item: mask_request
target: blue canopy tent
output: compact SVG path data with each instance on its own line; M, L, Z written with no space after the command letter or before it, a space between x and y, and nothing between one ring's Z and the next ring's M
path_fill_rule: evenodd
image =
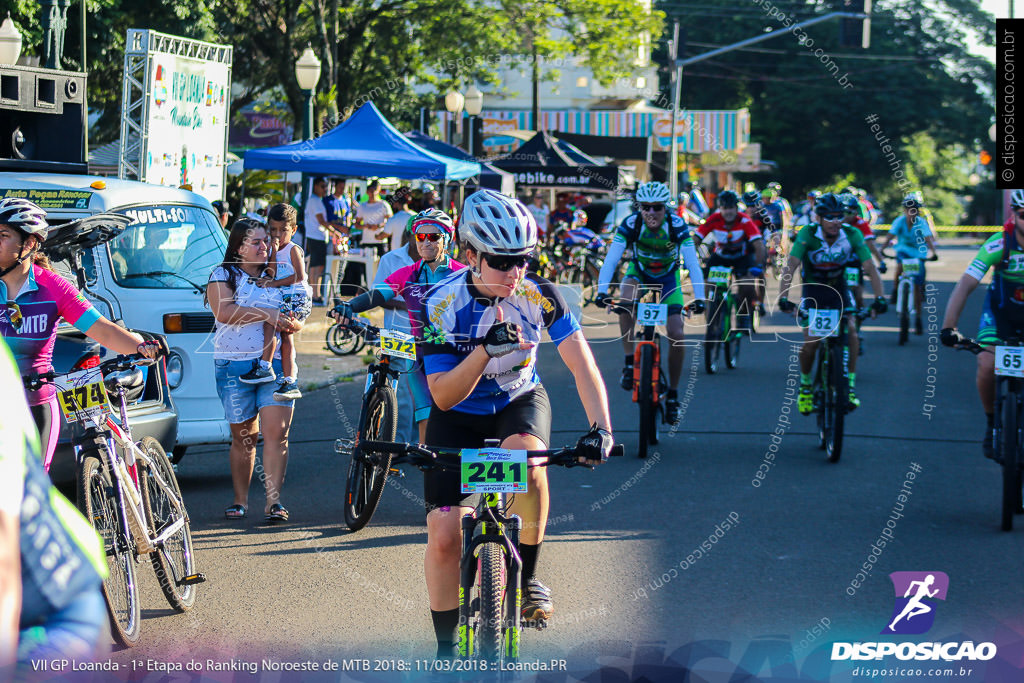
M478 162L444 156L425 149L403 135L386 120L372 102L367 102L341 124L314 140L300 141L277 147L247 150L244 157L245 169L297 171L309 174L361 177L391 177L436 181L461 180L477 176L482 171Z
M486 162L480 162L481 169L478 181L479 187L493 189L513 197L516 189L512 174L497 168ZM433 138L418 131L406 132L406 137L425 149L447 157L468 161L475 161L474 157L461 149L457 147Z

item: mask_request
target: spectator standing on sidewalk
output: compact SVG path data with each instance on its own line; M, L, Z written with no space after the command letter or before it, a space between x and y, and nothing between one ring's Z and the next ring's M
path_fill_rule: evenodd
M391 235L390 251L398 250L402 247L407 234L406 229L414 215L409 209L411 198L411 190L405 186L397 188L392 199L392 206L394 213L384 226L384 230Z
M367 185L367 201L359 205L356 211L356 225L362 228L361 246L373 248L379 257L385 252L388 244L389 236L385 230L385 226L392 213L391 209L388 204L380 199L379 195L380 187L379 182L375 178Z
M327 193L327 181L322 177L313 178L312 193L307 199L304 210L304 224L310 264L309 273L309 283L313 289L313 305L324 305L322 285L324 269L326 263L327 245L330 241L330 225L327 218L324 198Z

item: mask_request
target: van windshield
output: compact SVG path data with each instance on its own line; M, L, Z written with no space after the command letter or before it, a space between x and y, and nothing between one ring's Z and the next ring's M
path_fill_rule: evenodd
M213 269L222 262L226 249L226 238L221 226L210 211L193 206L156 205L138 207L117 211L133 220L120 236L109 242L108 246L114 277L119 285L126 288L147 288L200 289L204 288Z

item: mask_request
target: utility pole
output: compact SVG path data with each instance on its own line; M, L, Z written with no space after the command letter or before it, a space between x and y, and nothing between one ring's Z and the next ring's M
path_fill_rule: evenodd
M673 94L671 113L671 140L669 160L669 187L673 200L678 196L678 143L676 131L676 124L681 93L682 66L677 66L672 73L671 85ZM679 58L679 23L677 20L674 24L670 58L672 64L678 64Z

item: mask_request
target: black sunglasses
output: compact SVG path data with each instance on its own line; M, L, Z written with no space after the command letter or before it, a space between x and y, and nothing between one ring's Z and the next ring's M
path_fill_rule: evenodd
M524 268L529 264L532 259L532 254L510 256L485 254L484 259L491 268L498 271L507 272L515 268Z
M640 204L641 211L656 212L661 211L665 208L665 204Z

